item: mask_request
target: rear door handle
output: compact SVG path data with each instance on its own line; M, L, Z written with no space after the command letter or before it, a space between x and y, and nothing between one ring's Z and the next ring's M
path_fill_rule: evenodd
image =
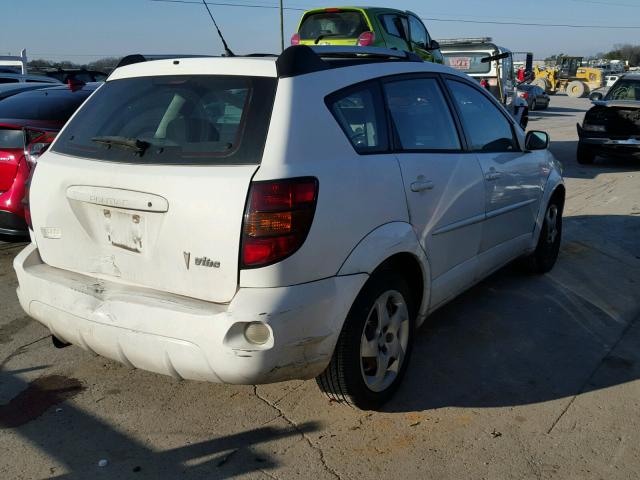
M501 178L502 174L499 172L494 171L494 172L487 173L485 176L485 179L489 181L494 181L500 178Z
M410 187L412 192L420 192L424 191L431 190L435 187L432 181L417 181L412 183L411 183Z

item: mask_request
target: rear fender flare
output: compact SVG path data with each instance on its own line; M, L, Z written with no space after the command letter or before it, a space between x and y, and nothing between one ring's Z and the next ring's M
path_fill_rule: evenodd
M422 271L424 286L422 300L418 313L418 325L422 324L426 316L430 300L431 282L431 273L428 258L421 246L415 232L410 224L405 222L392 222L380 226L367 234L350 253L345 261L339 269L338 275L351 275L363 273L372 274L381 264L394 255L406 253L412 255L417 261Z

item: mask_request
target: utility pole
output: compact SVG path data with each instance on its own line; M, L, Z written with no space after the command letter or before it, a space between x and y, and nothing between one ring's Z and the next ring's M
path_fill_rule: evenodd
M280 29L281 51L284 51L284 44L285 46L284 39L284 23L283 4L283 0L280 0L279 3L280 25Z

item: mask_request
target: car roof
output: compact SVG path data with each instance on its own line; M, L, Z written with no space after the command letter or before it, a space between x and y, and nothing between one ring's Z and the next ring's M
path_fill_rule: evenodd
M316 8L310 9L304 12L304 15L311 13L320 13L324 12L329 13L338 13L334 10L360 10L373 13L410 13L405 10L398 9L394 8L385 7L363 6L327 6L329 7Z
M385 70L390 70L389 65L397 65L398 72L407 71L406 65L410 65L412 70L418 72L444 72L460 76L460 72L453 69L436 63L424 62L414 53L375 47L309 46L300 45L287 48L281 55L221 57L189 57L144 61L144 57L138 62L116 68L107 80L111 81L126 78L171 75L233 75L282 78L299 76L339 68L361 67L368 64L374 71L376 66L384 67Z
M8 97L18 93L34 90L46 88L51 88L49 83L41 83L35 82L33 83L14 83L0 84L0 99Z

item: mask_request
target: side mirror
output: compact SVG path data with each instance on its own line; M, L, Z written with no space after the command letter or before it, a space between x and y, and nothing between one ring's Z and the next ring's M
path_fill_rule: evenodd
M438 42L435 40L431 40L427 48L425 49L430 50L436 50L440 48L439 42Z
M603 96L601 92L593 92L589 97L590 100L595 101L600 100L604 97Z
M525 144L525 148L530 151L548 149L550 140L549 136L546 132L540 131L530 131L526 133Z

